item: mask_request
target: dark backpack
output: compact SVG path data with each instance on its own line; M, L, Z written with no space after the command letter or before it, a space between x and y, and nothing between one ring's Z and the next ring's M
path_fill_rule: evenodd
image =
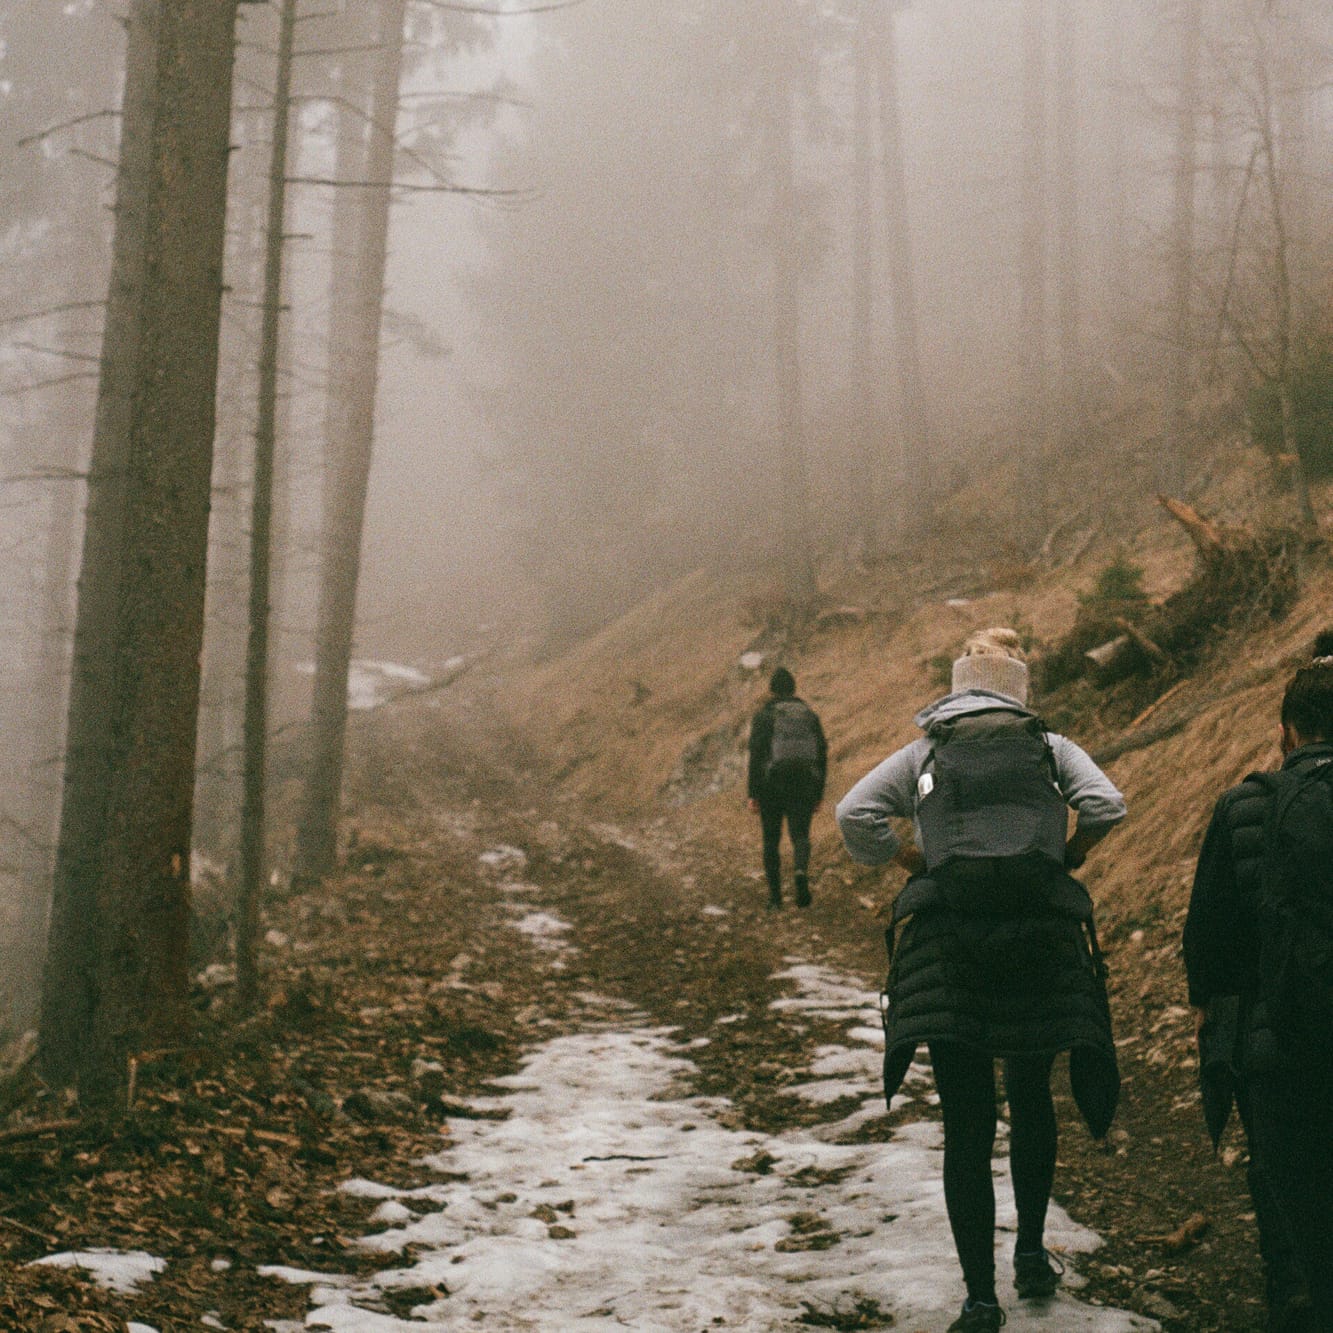
M814 774L818 769L820 750L820 731L817 716L807 705L797 699L786 699L770 705L773 722L773 730L765 776L769 778L801 774Z
M1288 1057L1325 1066L1333 1065L1333 762L1325 760L1314 767L1258 776L1272 793L1264 827L1264 848L1256 901L1256 919L1259 947L1259 998L1266 1003L1269 1023L1279 1049Z
M918 783L915 815L921 832L927 873L984 871L988 876L1012 870L1029 875L1032 868L1063 867L1069 810L1059 786L1056 763L1041 719L1025 711L993 709L964 715L934 725L926 732L932 748Z

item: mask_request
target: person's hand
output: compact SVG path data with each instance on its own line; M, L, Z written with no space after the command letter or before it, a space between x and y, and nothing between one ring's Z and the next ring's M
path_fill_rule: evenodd
M1066 844L1064 862L1066 869L1071 871L1079 869L1083 866L1091 849L1103 835L1103 830L1090 834L1085 828L1077 828Z
M1198 1039L1205 1024L1207 1017L1207 1011L1205 1007L1199 1006L1193 1006L1194 1024L1194 1031L1196 1040Z
M759 813L759 804L756 798L747 798L747 803L749 810L753 813Z

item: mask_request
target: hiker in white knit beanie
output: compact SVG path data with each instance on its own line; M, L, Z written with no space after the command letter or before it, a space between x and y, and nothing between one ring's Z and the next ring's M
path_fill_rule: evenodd
M981 689L996 693L1025 706L1027 701L1029 674L1019 635L1011 628L995 627L973 633L965 643L962 654L952 665L951 692L957 693L972 689Z
M944 1199L966 1290L964 1306L948 1333L992 1333L1006 1322L995 1279L995 1060L1004 1061L1004 1092L1010 1108L1009 1163L1016 1217L1012 1290L1019 1301L1050 1301L1063 1271L1044 1246L1047 1210L1058 1157L1058 1125L1050 1082L1055 1054L1068 1051L1070 1090L1095 1139L1106 1135L1120 1089L1115 1047L1087 892L1068 874L1126 813L1123 796L1089 756L1069 738L1048 731L1027 709L1028 671L1019 635L1011 628L991 628L972 635L952 667L952 692L924 707L913 720L923 733L872 768L837 804L837 823L851 858L865 866L898 865L912 875L894 901L884 1015L884 1086L887 1099L897 1094L922 1044L928 1049L944 1126ZM911 820L911 841L904 837L899 820Z

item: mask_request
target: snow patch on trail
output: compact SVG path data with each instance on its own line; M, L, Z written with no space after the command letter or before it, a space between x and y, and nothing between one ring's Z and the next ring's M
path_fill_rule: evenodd
M94 1247L84 1251L66 1251L31 1261L31 1265L73 1269L87 1273L100 1287L125 1295L133 1294L138 1287L152 1280L167 1267L166 1261L141 1251L123 1251L107 1248Z
M513 922L515 929L531 938L540 947L552 950L566 950L571 949L563 937L571 928L569 923L549 913L537 911L528 913Z
M517 1074L497 1082L503 1093L474 1102L479 1111L507 1111L507 1119L451 1120L449 1145L422 1164L442 1177L407 1190L368 1181L348 1181L347 1192L399 1207L379 1214L403 1220L363 1239L360 1246L391 1261L383 1272L356 1281L300 1274L313 1288L305 1326L357 1333L407 1333L426 1324L571 1331L623 1326L660 1333L693 1333L703 1327L764 1331L793 1325L807 1307L825 1310L873 1300L905 1330L941 1329L955 1316L962 1294L942 1198L939 1126L924 1120L899 1126L888 1143L836 1142L865 1117L884 1113L875 1079L879 1052L864 1018L875 997L830 971L794 961L782 978L797 983L802 1013L837 1016L859 1035L817 1049L808 1074L878 1104L837 1123L769 1135L728 1127L725 1100L688 1095L694 1066L671 1034L630 1010L608 1027L607 1004L596 1005L600 1030L560 1037L536 1049ZM1003 1283L1010 1331L1127 1333L1158 1328L1150 1319L1080 1304L1066 1290L1040 1309L1023 1307ZM1064 1252L1093 1250L1098 1238L1052 1206L1048 1242ZM998 1162L999 1271L1004 1282L1014 1220L1006 1164ZM424 1298L407 1319L387 1314L386 1294L411 1290ZM926 1092L920 1070L906 1096Z
M481 853L478 859L483 867L497 876L497 887L504 896L511 918L510 924L518 931L528 937L537 947L553 954L571 955L579 951L564 938L572 928L570 924L552 913L534 909L527 899L541 892L539 886L513 877L512 872L521 871L527 866L529 857L525 851L515 846L503 844ZM550 965L557 968L564 967L563 961L558 959Z

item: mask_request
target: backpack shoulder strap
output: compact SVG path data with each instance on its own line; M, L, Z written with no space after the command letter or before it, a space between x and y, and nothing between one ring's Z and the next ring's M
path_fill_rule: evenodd
M1282 821L1294 800L1311 783L1320 780L1330 765L1324 764L1318 766L1314 771L1305 773L1280 770L1275 773L1249 775L1261 780L1270 793L1270 803L1264 819L1263 835L1265 851L1270 853Z
M1060 788L1058 764L1050 738L1051 734L1043 719L1037 715L1033 714L1044 749L1052 781L1056 787Z

